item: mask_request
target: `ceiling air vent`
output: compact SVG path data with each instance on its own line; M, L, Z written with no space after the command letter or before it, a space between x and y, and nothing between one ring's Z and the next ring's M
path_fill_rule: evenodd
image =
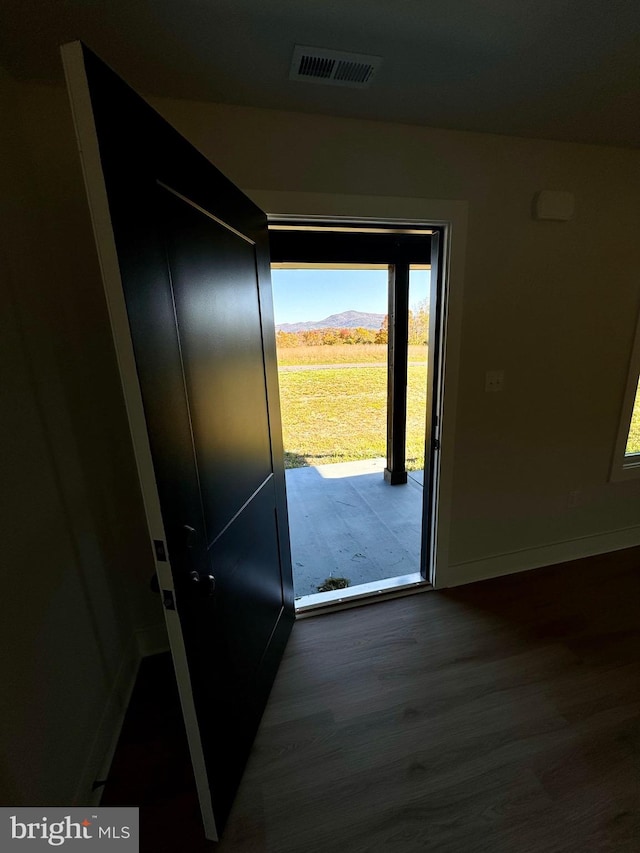
M365 88L370 85L382 61L380 57L371 56L334 51L326 49L296 46L294 50L289 78L293 80L313 82L329 85L359 88Z

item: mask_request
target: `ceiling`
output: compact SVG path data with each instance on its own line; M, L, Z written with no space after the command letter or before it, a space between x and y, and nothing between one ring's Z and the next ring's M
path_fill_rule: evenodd
M640 145L640 0L421 0L117 0L2 0L0 7L0 65L19 78L47 81L62 79L56 45L80 37L131 84L145 94L533 137L633 146ZM339 88L288 80L294 44L382 56L382 66L370 89Z

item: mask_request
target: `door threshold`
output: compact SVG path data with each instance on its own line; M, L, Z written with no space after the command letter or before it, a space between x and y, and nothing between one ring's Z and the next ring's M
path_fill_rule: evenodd
M421 592L433 589L432 584L424 579L419 572L396 577L384 579L347 588L302 596L295 601L295 607L296 619L306 618L312 616L368 604Z

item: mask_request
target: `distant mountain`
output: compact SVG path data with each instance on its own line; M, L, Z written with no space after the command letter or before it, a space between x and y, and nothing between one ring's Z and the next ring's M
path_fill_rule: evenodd
M280 324L276 325L276 331L292 332L307 331L330 328L362 328L374 330L379 329L386 314L370 313L351 310L332 315L322 320Z

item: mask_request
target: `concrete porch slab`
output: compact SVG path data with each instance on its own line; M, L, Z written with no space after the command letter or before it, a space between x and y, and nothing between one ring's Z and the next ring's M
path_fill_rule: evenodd
M296 598L316 593L318 587L329 577L347 577L350 586L413 573L419 571L422 510L422 485L411 475L406 485L390 486L383 479L385 460L380 458L369 460L286 470L286 476L295 594Z

